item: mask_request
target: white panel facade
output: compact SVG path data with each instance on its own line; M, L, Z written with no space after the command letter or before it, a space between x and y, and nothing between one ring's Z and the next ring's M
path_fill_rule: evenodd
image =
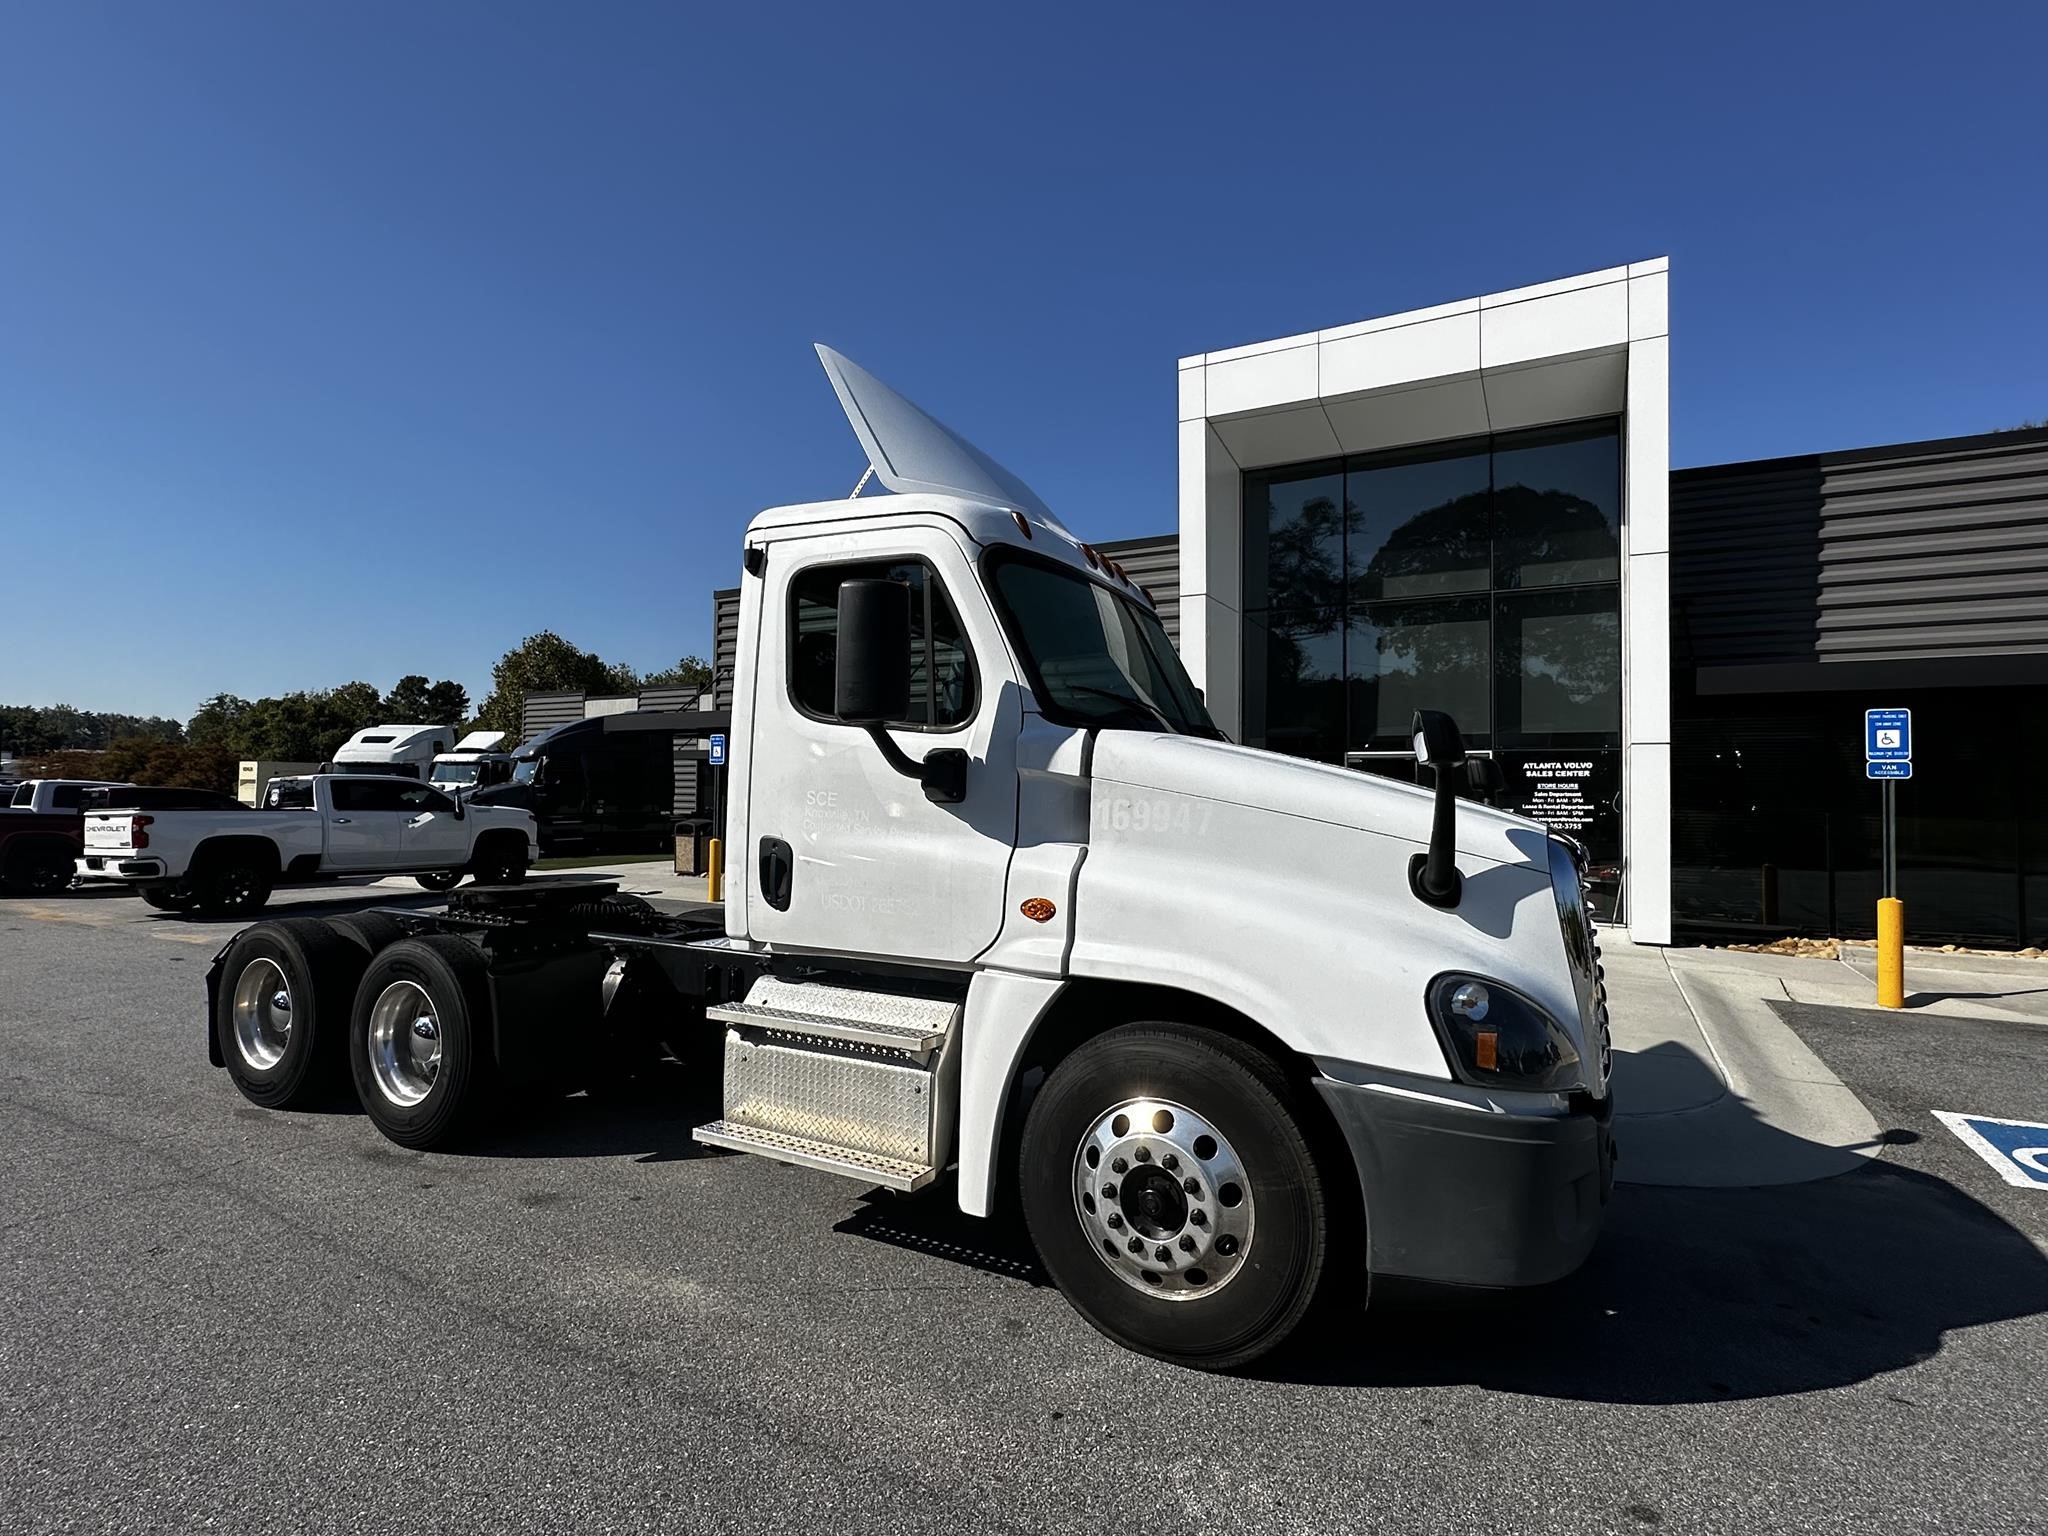
M1644 943L1670 939L1670 735L1668 604L1668 261L1659 258L1509 291L1180 360L1180 542L1184 577L1182 650L1219 723L1234 735L1243 733L1242 477L1245 470L1605 416L1622 421L1622 720L1624 883L1632 936Z

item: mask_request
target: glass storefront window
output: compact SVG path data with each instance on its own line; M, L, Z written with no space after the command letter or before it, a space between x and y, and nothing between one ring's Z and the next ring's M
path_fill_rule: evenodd
M1485 747L1490 739L1489 714L1490 625L1485 597L1414 603L1380 603L1352 610L1345 653L1349 714L1348 750L1392 749L1411 746L1413 713L1426 707L1450 713L1469 746Z
M1468 448L1351 466L1344 491L1354 512L1348 556L1351 596L1357 599L1403 598L1485 590L1490 586L1489 463L1483 444L1475 451Z
M1342 757L1345 722L1343 655L1344 628L1340 609L1323 609L1303 612L1255 614L1247 618L1245 740L1294 755L1334 762Z
M1337 604L1343 598L1345 521L1344 477L1335 465L1312 470L1293 469L1281 474L1247 476L1244 485L1245 604L1247 608L1296 610Z
M1619 746L1621 717L1619 586L1605 586L1568 591L1501 594L1496 598L1494 653L1496 675L1495 716L1500 743L1512 746Z
M1619 577L1620 452L1618 435L1612 426L1498 438L1493 456L1493 501L1496 523L1496 585L1500 587L1538 587L1617 581Z

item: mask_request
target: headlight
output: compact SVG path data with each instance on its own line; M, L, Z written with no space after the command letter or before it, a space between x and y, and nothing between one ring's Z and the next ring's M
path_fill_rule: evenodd
M1452 972L1434 979L1428 990L1429 1012L1444 1042L1455 1073L1471 1085L1530 1091L1566 1092L1583 1086L1581 1058L1570 1034L1536 1003L1496 981Z

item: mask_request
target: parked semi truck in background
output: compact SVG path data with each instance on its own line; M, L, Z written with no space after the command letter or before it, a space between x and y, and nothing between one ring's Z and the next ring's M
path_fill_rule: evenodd
M1434 791L1232 745L1215 727L1143 594L1007 472L843 358L819 351L886 495L764 511L745 534L728 790L730 869L723 913L669 917L606 886L553 881L459 892L446 911L263 922L236 936L209 973L211 1057L256 1104L292 1106L345 1079L381 1132L405 1147L435 1148L530 1095L495 1091L531 1078L609 1087L670 1056L717 1085L723 1109L695 1138L908 1193L953 1172L947 1199L986 1217L1014 1195L1046 1271L1089 1322L1128 1347L1207 1369L1243 1365L1281 1342L1319 1294L1362 1305L1376 1276L1499 1288L1552 1280L1579 1265L1599 1231L1613 1166L1605 1003L1577 851L1535 822L1458 799L1463 749L1447 717L1418 715L1417 752L1435 774Z

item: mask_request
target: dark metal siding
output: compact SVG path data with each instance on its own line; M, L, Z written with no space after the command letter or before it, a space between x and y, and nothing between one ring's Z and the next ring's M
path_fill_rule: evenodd
M1150 591L1163 626L1177 647L1179 639L1180 587L1177 535L1165 535L1099 544L1096 548L1120 563L1132 579Z
M733 680L737 649L740 588L714 590L714 646L713 665L715 708L729 711L733 705Z
M1756 686L1826 686L1826 668L1865 663L1954 663L1970 658L2037 656L2048 678L2048 430L2033 430L1683 471L1672 475L1671 511L1674 660L1697 670L1702 689L1714 688L1715 669L1771 669L1750 674ZM1873 675L1862 666L1841 681ZM1721 675L1742 683L1741 670Z
M584 718L584 694L579 691L569 692L534 692L523 695L521 714L521 741L526 741L549 729Z

